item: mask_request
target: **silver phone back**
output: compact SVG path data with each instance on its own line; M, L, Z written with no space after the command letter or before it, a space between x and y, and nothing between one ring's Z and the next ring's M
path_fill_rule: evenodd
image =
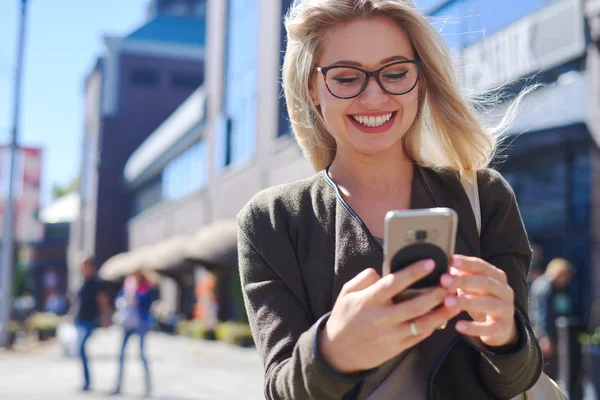
M384 228L384 256L383 275L390 274L390 263L397 251L404 247L414 243L430 243L439 246L446 254L449 257L453 255L456 241L456 233L458 222L458 217L455 211L449 208L436 208L412 210L401 210L391 211L386 214Z

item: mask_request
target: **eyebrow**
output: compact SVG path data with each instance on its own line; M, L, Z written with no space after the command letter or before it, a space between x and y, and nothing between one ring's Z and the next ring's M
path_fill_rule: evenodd
M409 59L401 55L397 55L395 56L389 57L380 61L381 66L382 65L388 63L390 63L396 61L410 61ZM348 60L340 60L330 65L344 65L361 67L363 66L360 62Z

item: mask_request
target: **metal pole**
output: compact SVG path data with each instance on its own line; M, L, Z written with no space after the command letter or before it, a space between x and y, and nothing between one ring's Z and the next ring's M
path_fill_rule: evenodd
M13 197L14 187L14 174L16 154L18 146L17 142L19 130L19 123L24 46L27 0L21 0L21 10L17 52L17 62L15 72L13 121L12 135L10 145L10 165L7 178L8 180L8 191L4 215L4 230L2 240L2 261L0 265L1 271L0 290L0 346L7 346L9 337L9 333L7 324L10 318L12 299L12 276L14 260L13 261L14 233L13 225L14 215L14 201Z

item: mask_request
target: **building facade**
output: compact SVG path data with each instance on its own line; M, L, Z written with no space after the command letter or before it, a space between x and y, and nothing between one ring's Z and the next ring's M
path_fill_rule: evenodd
M137 211L129 221L128 232L129 250L149 249L178 236L188 236L224 221L233 221L241 208L256 192L266 187L296 180L310 175L312 171L291 134L280 86L282 58L281 51L284 47L283 17L292 0L229 0L231 1L208 1L207 16L206 79L203 87L190 96L133 154L125 166L124 177ZM217 292L220 319L241 319L241 297L236 301L229 301L240 291L236 265L210 267L217 275ZM206 271L192 268L180 270L162 281L161 296L176 313L185 308L181 298L188 298L191 290L184 282L197 282Z
M589 79L588 96L587 96L589 119L589 126L596 145L600 146L600 0L586 0L584 2L587 24L589 28L589 40L587 48L586 70L588 71ZM594 288L600 288L600 238L600 191L600 150L595 149L591 164L593 180L591 192L594 200L591 215L592 258L595 273L591 283ZM599 298L600 294L597 289L594 295L595 299Z
M133 151L204 81L204 56L205 16L163 14L156 12L147 23L126 37L105 37L106 52L97 62L86 80L84 95L86 104L80 191L81 199L80 216L73 224L69 249L71 270L78 277L75 254L82 252L94 255L99 265L112 256L127 249L127 235L126 224L131 215L130 196L123 186L123 167ZM73 284L77 284L78 279L72 279Z
M495 165L512 185L531 242L535 250L534 266L543 269L553 257L565 257L574 264L577 274L570 289L573 300L573 314L587 320L592 301L600 294L592 278L597 275L599 231L593 222L597 217L600 200L594 183L598 181L598 147L592 136L599 117L593 114L594 104L590 99L590 89L599 67L590 66L589 36L583 4L580 0L482 2L470 0L416 2L431 16L452 50L463 73L463 83L467 89L480 93L503 86L505 97L509 100L526 87L536 84L543 85L524 98L518 115L507 133ZM505 103L493 114L496 118L508 109Z
M593 139L598 118L591 100L591 82L595 82L590 65L591 42L581 2L576 0L485 2L470 0L424 0L415 2L442 33L455 55L462 72L464 85L472 91L485 92L503 85L504 94L509 100L527 86L536 83L543 85L524 98L519 115L509 129L495 165L513 186L529 236L535 248L535 263L543 266L554 256L570 258L578 270L577 277L571 289L576 302L574 310L583 317L597 294L591 283L599 262L599 222L600 199L597 186L600 162L598 148ZM284 48L283 17L292 0L210 0L207 7L206 81L201 91L205 99L195 105L198 117L193 128L175 129L169 134L157 129L147 142L163 137L182 138L170 142L173 149L153 154L145 142L128 161L128 167L140 158L146 159L147 167L125 178L134 196L147 198L140 188L148 186L152 201L139 200L138 212L128 221L129 250L144 249L159 245L174 236L189 235L218 221L232 220L247 201L258 191L266 187L300 179L313 173L291 134L279 83ZM181 299L181 286L176 280L169 283L170 302L175 304ZM186 154L193 154L178 174L168 175L169 164L186 163ZM506 101L489 114L490 121L497 119L509 107ZM168 185L181 186L179 197L170 198L164 194ZM222 304L221 318L236 313L234 305ZM230 269L217 273L228 274L231 288L238 272ZM595 8L588 5L588 19Z

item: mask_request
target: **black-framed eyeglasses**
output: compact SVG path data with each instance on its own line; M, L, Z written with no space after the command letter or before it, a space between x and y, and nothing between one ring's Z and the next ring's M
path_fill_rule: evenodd
M366 87L370 78L374 77L378 84L384 92L394 95L402 95L410 92L415 88L419 79L419 72L421 64L420 60L409 60L396 62L386 65L375 71L368 71L358 67L352 66L335 65L324 67L317 67L317 71L322 72L325 83L330 93L335 97L342 99L350 99L356 97L362 93Z

